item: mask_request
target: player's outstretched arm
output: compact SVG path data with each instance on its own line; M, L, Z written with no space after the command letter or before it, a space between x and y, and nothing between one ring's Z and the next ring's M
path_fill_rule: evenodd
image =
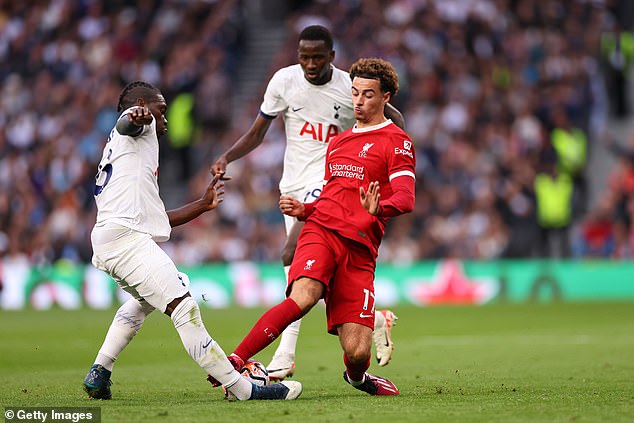
M366 192L363 187L359 187L360 196L360 200L362 205L371 215L376 216L379 211L380 193L380 189L378 181L375 181L370 183Z
M232 177L225 176L227 164L244 156L261 144L267 131L270 126L272 120L267 119L260 115L258 115L249 130L244 134L226 151L221 155L211 167L210 172L214 175L220 175L222 180L228 180Z
M182 225L190 221L204 213L217 207L224 200L223 196L224 192L224 183L219 183L220 175L216 174L213 178L201 198L185 205L177 209L167 211L167 213L171 227Z
M146 106L136 106L131 109L129 113L120 117L116 124L116 129L120 134L130 136L138 136L142 131L144 125L148 125L152 123L153 117L148 107Z

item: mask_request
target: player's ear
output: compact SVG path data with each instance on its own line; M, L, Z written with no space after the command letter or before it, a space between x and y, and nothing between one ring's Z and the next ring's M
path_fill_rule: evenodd
M330 52L330 61L331 63L334 62L335 56L335 52L336 51L332 50Z
M383 98L384 106L388 103L389 103L391 97L391 93L388 91L384 93L383 94Z

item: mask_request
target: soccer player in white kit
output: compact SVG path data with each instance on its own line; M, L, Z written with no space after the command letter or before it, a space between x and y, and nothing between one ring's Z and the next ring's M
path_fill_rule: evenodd
M93 250L93 265L113 277L120 287L132 295L118 310L95 360L84 381L84 389L92 399L111 399L110 377L116 359L140 329L147 316L156 309L170 316L185 348L194 361L240 400L257 399L296 399L302 391L300 383L257 387L235 370L216 341L209 335L202 321L198 305L189 294L189 281L186 275L179 272L173 262L157 243L168 240L172 227L183 224L212 209L222 202L223 184L217 184L219 177L214 177L201 198L174 210L166 211L159 194L158 182L159 138L167 132L166 103L160 91L148 83L137 81L126 85L119 99L118 110L121 114L106 143L98 170L94 192L97 208L97 219L91 235Z
M287 141L282 176L279 186L282 195L288 195L308 204L320 196L324 180L325 155L328 144L335 136L353 126L355 122L351 94L351 81L348 73L337 68L332 64L335 55L332 36L326 27L314 25L305 28L300 34L298 45L298 64L279 69L268 83L259 114L249 130L218 158L210 171L215 175L221 175L223 180L232 179L225 175L227 164L242 157L260 145L273 119L279 114L283 116ZM267 369L272 380L281 380L293 374L295 367L295 351L301 320L296 320L282 334L280 343ZM377 360L380 366L388 365L394 347L391 338L391 328L397 318L389 309L376 312L374 338ZM287 277L303 223L292 217L284 215L287 238L282 254L282 260ZM385 107L385 115L403 129L404 124L401 113L389 104Z

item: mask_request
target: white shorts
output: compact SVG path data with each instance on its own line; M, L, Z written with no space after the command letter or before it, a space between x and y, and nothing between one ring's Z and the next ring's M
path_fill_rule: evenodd
M142 299L155 308L164 312L170 302L185 295L189 290L189 281L186 275L179 273L174 263L170 258L149 235L116 225L109 225L105 227L95 227L91 234L93 250L92 262L95 267L109 274L121 288L138 300Z
M293 197L304 203L312 203L318 198L322 191L323 187L323 181L308 184L301 188L292 191L282 192L283 195L288 195ZM286 232L287 236L289 234L291 229L297 220L297 218L285 215L283 215L284 217Z

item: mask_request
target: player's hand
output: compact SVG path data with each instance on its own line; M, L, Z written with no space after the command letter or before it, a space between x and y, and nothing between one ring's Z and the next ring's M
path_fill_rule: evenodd
M146 106L137 106L132 108L132 109L128 114L128 118L133 125L137 126L141 126L148 125L152 123L153 117L148 107Z
M380 190L378 181L374 181L369 184L367 192L361 186L359 190L360 194L360 200L362 205L371 215L375 216L378 214L380 197Z
M220 180L226 181L231 179L231 177L225 175L228 162L225 156L220 156L210 169L210 173L215 176L219 174Z
M217 207L220 203L224 201L224 183L218 183L220 177L217 173L213 178L209 184L204 194L201 199L206 206L207 210L211 210Z
M305 208L303 203L291 196L281 195L279 202L279 207L281 212L286 215L296 217L301 216L305 213Z

